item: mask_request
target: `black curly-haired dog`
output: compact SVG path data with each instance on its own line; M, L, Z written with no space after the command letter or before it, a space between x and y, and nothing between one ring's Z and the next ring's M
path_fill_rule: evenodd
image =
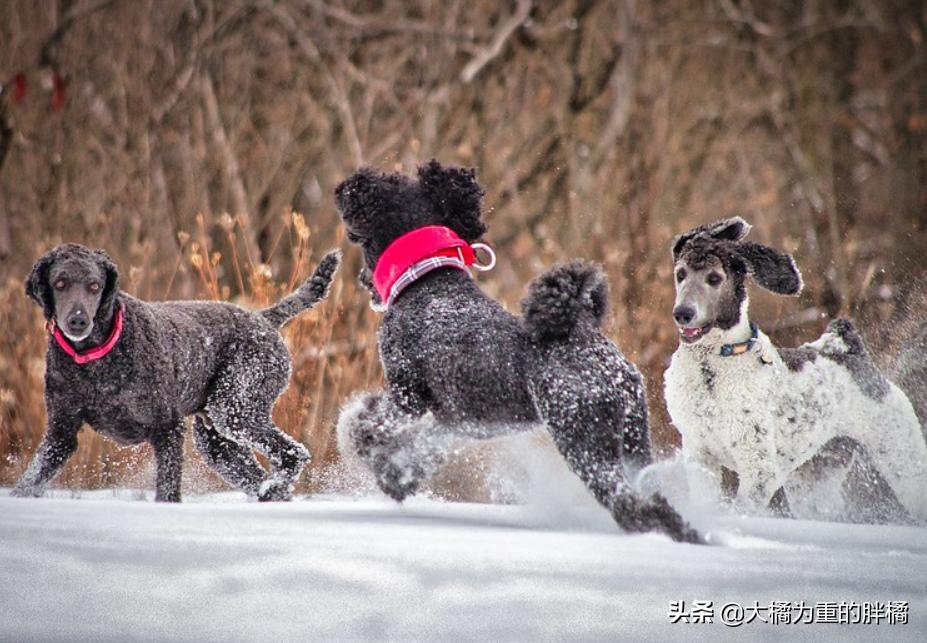
M379 329L379 349L388 384L385 392L363 394L343 409L338 422L339 447L356 453L371 469L382 491L400 502L440 467L449 437L486 438L545 425L571 468L623 529L634 531L662 530L679 541L698 542L699 536L660 495L644 500L635 493L629 480L652 459L645 392L641 374L599 330L606 308L607 281L597 266L574 261L551 269L531 284L519 319L483 293L466 272L453 267L437 268L410 282L388 306ZM487 229L481 220L482 191L472 170L441 166L435 160L418 169L418 180L363 168L338 186L335 194L350 240L362 247L365 263L360 279L371 291L378 261L388 246L411 231L434 225L449 228L468 244L477 241ZM374 303L386 304L374 290Z
M39 496L77 447L77 435L84 423L121 444L151 443L157 462L156 501L180 501L184 418L195 414L193 428L196 445L204 458L226 481L261 500L285 500L291 497L292 484L309 458L309 451L274 425L269 412L288 383L291 359L278 329L291 318L325 298L341 258L337 250L324 257L309 280L275 305L255 313L225 302L143 302L119 290L117 268L105 252L65 243L44 254L34 265L26 283L26 294L42 307L51 334L46 359L45 392L48 428L34 459L12 491L14 496ZM266 454L274 470L269 475L254 458L252 447Z

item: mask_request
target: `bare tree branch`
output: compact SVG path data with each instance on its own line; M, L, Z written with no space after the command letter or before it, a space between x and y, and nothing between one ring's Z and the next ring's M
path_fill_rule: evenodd
M623 133L629 121L634 102L635 81L637 72L639 44L634 29L634 8L635 0L620 0L620 18L619 33L622 49L621 57L613 71L610 83L613 95L612 105L606 122L595 149L591 163L592 167L598 166L609 149L613 147L616 141Z
M326 16L343 23L355 30L370 33L406 33L439 36L455 40L468 42L474 39L473 34L437 27L432 23L421 20L394 18L386 18L379 16L360 16L340 7L334 6L322 0L308 0L314 9Z
M305 31L301 29L287 7L280 3L272 2L268 0L260 0L258 4L272 15L296 41L307 58L319 68L332 94L332 101L340 117L355 166L361 166L364 161L363 149L358 136L356 124L351 105L341 81L332 74L331 70L325 62L315 44Z
M514 14L501 25L489 46L479 52L464 68L460 74L461 81L468 85L478 75L483 68L500 55L506 43L512 34L528 19L532 6L531 0L519 0Z
M220 154L228 183L235 216L242 216L251 221L252 213L237 157L228 138L227 132L220 113L219 104L216 96L213 82L208 72L204 72L201 76L200 84L206 116L214 143ZM249 235L246 239L252 257L260 258L259 248L254 234L256 226L252 225L249 230Z

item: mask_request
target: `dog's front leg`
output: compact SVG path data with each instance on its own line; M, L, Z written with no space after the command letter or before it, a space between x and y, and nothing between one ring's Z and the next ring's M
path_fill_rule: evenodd
M787 474L780 472L776 447L771 437L773 429L761 423L744 421L738 424L732 431L729 437L729 452L739 480L734 505L735 510L751 513L767 511L778 489L783 485ZM782 511L785 506L784 499L780 494L773 506L775 511Z
M156 494L155 501L160 502L181 502L181 488L183 452L184 424L182 420L176 425L156 432L150 440L155 452L156 462Z
M762 511L772 508L774 512L782 506L783 498L778 498L773 503L774 497L782 484L772 467L765 463L754 463L739 465L738 469L739 481L736 499L736 504L738 509L749 512Z
M38 497L43 494L46 486L54 477L77 448L77 436L82 422L77 418L62 416L53 412L54 405L49 405L49 424L43 440L30 464L13 489L11 495L18 497Z
M427 429L434 423L431 414L425 414L417 417L404 410L385 393L366 393L356 398L342 409L338 422L339 447L343 450L350 449L370 468L381 490L395 500L400 502L417 491L421 483L436 472L443 460L443 455L437 447L437 441L427 439Z

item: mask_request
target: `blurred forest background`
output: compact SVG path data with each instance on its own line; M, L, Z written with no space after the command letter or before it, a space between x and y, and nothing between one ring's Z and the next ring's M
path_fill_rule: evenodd
M123 289L144 299L224 298L249 306L263 305L307 275L324 249L345 244L331 192L340 179L362 164L406 172L430 158L477 168L499 266L478 280L514 311L527 281L552 262L577 255L602 262L612 279L610 334L647 375L655 445L666 454L679 440L664 411L661 375L675 346L669 245L673 235L702 222L738 214L755 224L754 238L794 253L807 283L800 299L777 298L754 290L752 317L783 344L814 338L830 316L849 313L862 320L881 362L890 366L898 328L916 312L927 246L927 4L920 0L761 1L757 0L377 0L0 0L0 485L13 483L45 431L42 395L45 341L40 312L23 295L23 279L36 256L62 240L105 248L120 266ZM378 317L355 282L360 256L351 248L330 301L286 330L295 365L293 384L274 413L280 425L309 445L315 459L302 489L318 489L325 465L337 459L332 433L338 406L351 391L377 386L380 380L374 333ZM147 449L122 449L85 430L77 453L60 480L75 488L121 484L151 485Z

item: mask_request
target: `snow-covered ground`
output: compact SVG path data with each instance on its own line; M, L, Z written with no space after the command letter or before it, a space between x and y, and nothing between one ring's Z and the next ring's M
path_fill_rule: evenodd
M401 506L380 497L315 496L284 504L257 504L236 493L189 497L180 505L156 504L137 491L52 492L42 499L15 499L0 489L0 641L55 640L475 640L804 640L927 641L927 528L860 526L808 521L702 515L696 522L711 535L717 546L679 545L659 535L625 535L592 503L511 506L449 503L416 498ZM908 625L765 624L758 620L733 629L721 624L718 612L724 603L767 606L772 602L909 602ZM684 601L689 612L695 600L712 601L714 624L670 623L670 601Z

